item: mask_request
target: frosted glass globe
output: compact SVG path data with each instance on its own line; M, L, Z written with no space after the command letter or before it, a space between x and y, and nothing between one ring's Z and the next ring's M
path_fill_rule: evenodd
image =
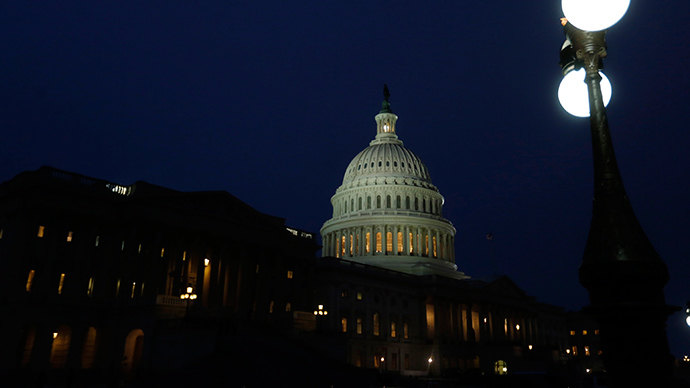
M586 69L572 70L564 77L560 84L558 91L558 97L561 104L564 109L573 116L582 117L590 117L589 102L589 96L587 86L585 82ZM604 106L607 106L611 98L612 92L611 84L607 77L600 71L601 80L600 85Z
M618 22L625 14L630 4L630 0L562 0L562 8L564 15L572 25L581 30L590 31L598 31L606 29Z

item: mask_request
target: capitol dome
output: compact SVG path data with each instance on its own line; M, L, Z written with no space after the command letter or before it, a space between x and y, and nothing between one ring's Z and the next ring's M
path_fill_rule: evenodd
M345 171L343 182L331 199L334 215L322 226L323 256L332 256L418 275L438 274L456 278L467 278L462 272L458 272L455 263L454 244L455 228L442 215L443 197L433 184L428 170L420 158L405 147L396 132L397 117L390 108L388 89L384 87L384 100L381 111L374 117L378 127L376 136L365 149L355 156Z

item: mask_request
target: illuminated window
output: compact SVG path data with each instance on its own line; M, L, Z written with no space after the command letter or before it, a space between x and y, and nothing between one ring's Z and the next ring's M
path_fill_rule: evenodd
M587 330L583 330L582 333L582 335L587 335L588 334Z
M344 256L345 254L345 243L346 241L345 236L342 236L341 241L341 255Z
M374 312L372 322L373 320L373 335L375 336L379 336L380 332L380 325L379 314Z
M409 251L411 255L414 251L413 246L413 234L411 233L409 233Z
M577 356L578 354L577 350L577 346L572 346L572 352L573 356Z
M373 356L374 360L374 366L375 368L379 368L380 366L381 358L380 353L377 353Z
M0 239L2 239L3 235L4 229L0 228Z
M348 296L348 292L346 290L342 290L344 291L341 291L341 296L342 298L346 298Z
M437 245L436 238L434 235L433 240L433 257L437 257Z
M356 236L355 253L356 254L358 255L359 253L359 249L360 237L359 232Z
M356 331L357 334L362 334L362 320L361 318L357 318Z
M376 253L381 253L382 251L382 236L380 232L377 232L376 235Z
M504 360L499 360L495 362L494 367L494 373L499 375L503 375L507 374L507 364Z
M391 336L392 338L396 338L397 337L396 324L394 321L392 322L391 323Z
M366 253L370 253L370 234L368 231L366 234L365 249Z
M87 295L90 296L94 295L93 294L94 286L94 278L90 276L87 291Z
M115 295L116 297L119 296L119 292L120 288L121 279L118 279L116 285L116 293Z
M259 264L257 264L255 269L255 273L257 273L258 275L260 268Z
M30 270L28 276L26 284L26 291L29 292L30 292L32 287L35 274L35 270Z
M73 237L73 232L71 231L69 231L67 237L66 241L69 242L71 242Z
M590 355L590 350L589 346L584 346L585 356L590 356L591 354Z
M428 258L429 252L429 237L427 234L425 237L425 256L427 256Z
M363 296L361 292L357 292L357 300L362 300L363 298Z
M65 274L63 272L60 276L60 279L58 289L58 294L61 294L62 292L65 278Z
M135 290L136 286L136 282L133 282L132 285L131 289L131 293L130 298L134 298Z
M272 299L269 304L269 313L273 313L274 306L274 302Z
M287 272L287 277L288 279L292 279L293 277L293 271L289 270Z
M292 303L288 302L286 304L285 310L286 312L290 312L291 310L291 304Z
M402 232L398 232L397 235L397 245L398 253L402 253L403 251L403 236Z
M392 232L387 232L386 237L387 237L386 248L387 252L392 252L393 250Z
M353 236L354 235L350 234L350 242L349 253L351 257L353 255L354 247L354 241Z
M95 246L99 246L99 236L96 236L95 242Z
M344 333L348 332L347 331L347 318L341 318L341 331Z
M126 241L122 240L121 247L121 251L124 251L125 246L125 242Z
M404 339L408 339L409 337L409 324L405 322L404 324L403 322L403 337Z
M571 337L572 336L576 335L576 331L575 330L571 330L570 333Z
M165 252L164 248L161 248L160 258L161 256L161 258L164 257L164 252Z
M182 261L186 261L186 251L183 251L183 254ZM123 243L124 245L124 240Z
M138 253L141 253L142 248L142 244L139 244L138 247Z
M41 238L44 237L44 233L45 227L43 226L39 226L37 234L37 237Z
M599 335L599 330L597 329L595 329L594 332L595 335Z

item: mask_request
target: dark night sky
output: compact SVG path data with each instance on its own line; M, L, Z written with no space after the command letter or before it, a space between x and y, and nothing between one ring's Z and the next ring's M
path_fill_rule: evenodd
M588 303L586 291L578 284L577 269L583 252L591 214L592 176L589 120L571 117L561 109L555 94L561 78L557 55L563 41L559 1L488 2L475 0L418 2L370 1L340 2L304 0L300 1L127 1L69 2L3 1L0 5L0 182L43 164L127 185L140 180L184 191L226 190L264 213L285 217L288 225L317 232L331 214L330 198L341 182L347 164L375 135L374 115L380 110L383 83L390 85L392 110L399 116L397 131L406 146L423 158L446 201L444 214L457 228L457 265L468 275L479 278L496 273L510 275L519 286L542 301L577 310ZM667 303L680 306L690 299L688 252L690 229L690 130L687 17L690 7L687 0L634 1L625 18L608 32L609 55L605 70L615 89L607 112L626 188L640 222L669 268L671 279L665 290ZM690 331L681 312L669 317L669 340L675 357L690 353Z

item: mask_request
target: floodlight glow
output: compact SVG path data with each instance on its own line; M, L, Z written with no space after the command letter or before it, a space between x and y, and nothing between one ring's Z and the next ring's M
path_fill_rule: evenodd
M584 81L586 74L586 69L580 69L571 71L563 77L558 90L558 99L565 110L573 116L582 117L590 117L589 102L589 96L587 86ZM607 106L611 98L612 92L612 88L610 82L603 72L599 72L601 79L600 84L604 106Z
M625 14L630 4L630 0L562 0L562 8L564 15L572 25L582 30L589 31L599 31L607 29L619 21Z

